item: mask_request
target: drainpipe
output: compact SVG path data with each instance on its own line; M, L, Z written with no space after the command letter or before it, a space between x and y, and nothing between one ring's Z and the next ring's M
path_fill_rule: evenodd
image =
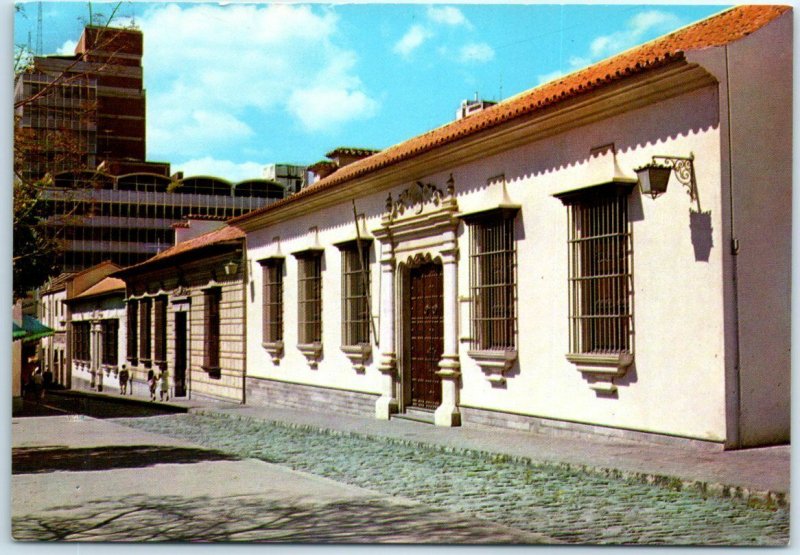
M250 280L250 274L248 266L247 247L247 239L245 234L242 244L241 264L242 294L242 327L243 347L242 374L242 397L241 404L246 404L247 363L247 315L248 311L247 292Z
M732 159L733 155L732 138L731 95L729 56L729 48L725 45L725 69L727 108L728 158L729 192L729 202L731 241L730 245L732 276L732 289L734 340L733 351L734 374L733 378L735 387L733 398L734 404L733 411L734 425L729 428L727 442L731 448L741 448L741 412L742 402L741 397L740 352L740 330L738 280L738 260L737 260L739 245L736 232L734 183L734 179Z

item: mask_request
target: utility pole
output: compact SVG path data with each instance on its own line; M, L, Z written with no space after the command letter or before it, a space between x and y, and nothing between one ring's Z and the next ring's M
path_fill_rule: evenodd
M43 18L42 13L42 2L37 2L37 26L36 43L36 47L35 54L38 56L42 55L43 46L42 45L43 40L42 37Z

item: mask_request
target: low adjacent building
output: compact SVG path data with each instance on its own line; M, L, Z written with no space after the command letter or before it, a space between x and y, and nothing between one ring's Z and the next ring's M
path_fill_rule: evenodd
M117 278L107 277L82 293L68 299L65 303L70 312L72 336L71 379L72 389L87 389L111 392L119 391L119 372L125 360L125 283Z
M245 298L244 279L246 268L243 262L244 234L241 230L225 225L224 221L190 219L176 227L176 245L143 262L116 272L113 276L125 282L126 359L137 390L146 384L149 374L159 375L165 369L170 375L170 397L203 397L212 399L244 402L245 330Z
M54 330L53 335L43 339L41 345L41 363L43 372L51 371L54 383L69 388L71 387L71 377L70 366L73 358L72 349L73 345L70 308L67 301L95 285L120 267L108 260L79 272L64 273L49 281L39 292L40 298L38 313L43 324Z

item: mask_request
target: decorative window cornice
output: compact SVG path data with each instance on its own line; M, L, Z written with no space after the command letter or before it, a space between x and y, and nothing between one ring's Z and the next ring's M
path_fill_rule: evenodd
M608 182L554 194L553 196L558 199L565 205L569 205L584 201L591 197L625 196L631 193L636 183L635 179L623 181L619 180Z

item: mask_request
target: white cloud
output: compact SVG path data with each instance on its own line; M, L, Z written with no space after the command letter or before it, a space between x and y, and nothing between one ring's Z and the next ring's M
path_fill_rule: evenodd
M75 49L77 45L77 41L73 40L66 40L62 46L58 48L57 53L59 55L72 55L75 53Z
M416 49L424 43L424 42L433 35L428 29L420 25L413 25L397 43L393 46L393 51L407 57Z
M310 83L325 83L329 96L350 99L349 107L343 111L331 110L329 114L319 113L318 126L343 124L368 112L353 110L351 105L377 107L355 72L357 58L355 53L336 44L338 20L333 12L319 7L278 4L185 4L157 4L135 20L145 37L144 67L148 93L148 150L151 157L165 158L187 156L199 159L225 149L243 149L254 139L258 121L265 117L286 114L305 126L306 121L298 108L298 96L302 98Z
M261 178L263 170L264 164L257 162L247 161L249 162L238 163L227 160L219 160L209 156L193 159L180 163L173 164L173 171L183 171L186 177L202 175L207 175L224 178L235 183L241 181L248 179Z
M401 39L396 42L393 47L394 52L406 58L429 39L437 35L436 28L442 26L458 27L462 26L468 29L473 29L472 25L460 10L451 6L428 6L426 12L427 22L423 24L413 24L406 32Z
M432 22L453 26L457 26L464 25L470 27L472 26L460 10L454 7L448 6L443 7L429 6L427 10L427 16Z
M296 90L289 99L288 106L290 112L298 118L306 129L310 131L326 131L340 123L354 119L363 119L371 116L377 111L377 103L360 91L349 91L342 88L331 88L324 85L319 85L303 90Z
M601 59L611 56L641 43L646 35L660 34L668 32L680 26L681 19L673 14L657 10L649 10L636 14L627 21L625 29L611 34L598 36L590 44L588 53L584 56L574 56L569 59L567 71L558 70L538 76L539 84L545 83L563 75L587 66Z
M537 80L539 84L547 83L556 79L566 74L560 70L556 70L546 74L541 74L537 76Z
M461 48L459 55L459 61L463 63L476 62L486 62L491 60L494 58L495 54L494 50L487 43L469 43Z
M654 31L666 32L679 26L681 20L673 14L655 10L636 13L627 23L627 28L611 34L598 37L591 43L590 49L591 57L595 60L609 56L639 44L645 34Z

